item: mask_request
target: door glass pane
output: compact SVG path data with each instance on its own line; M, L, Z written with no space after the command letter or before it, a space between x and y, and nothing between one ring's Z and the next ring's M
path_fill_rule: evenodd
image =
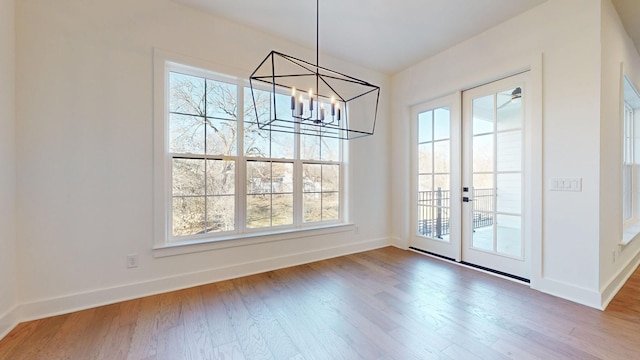
M433 140L450 139L450 110L447 108L439 108L434 110L434 135Z
M449 108L438 108L418 114L418 168L419 172L418 181L418 234L436 239L445 241L449 241L449 233L451 150L450 132L451 122Z
M419 143L422 143L433 140L432 123L433 113L432 111L429 111L418 114L418 139Z
M493 178L493 174L474 174L473 177L473 185L472 183L473 188L477 190L486 189L493 189L494 187Z
M418 147L418 163L419 173L423 174L426 173L433 173L433 161L432 163L433 157L432 149L433 143L427 143L425 144L420 144Z
M494 247L494 223L493 218L494 214L490 212L478 211L473 211L473 233L472 246L475 248L488 251L493 251Z
M517 174L497 174L497 181L498 185L497 192L497 212L505 212L515 214L520 214L521 212L522 201L521 196L521 176L518 172Z
M497 133L497 171L521 171L522 155L521 151L522 145L522 133L520 130Z
M488 95L488 96L477 98L473 100L473 135L494 132L494 95Z
M450 176L448 175L437 175L435 176L434 177L434 190L438 190L439 189L448 191L450 188Z
M450 170L450 141L447 140L443 141L439 141L434 143L434 173L448 173Z
M432 175L420 175L419 178L419 187L418 191L420 192L425 191L431 191L433 188L432 179Z
M497 94L497 127L499 131L513 129L519 129L522 125L522 113L521 92L521 88L517 87Z
M489 134L487 135L473 136L473 172L493 172L493 134Z
M521 216L497 215L497 252L518 258L522 258L521 223Z

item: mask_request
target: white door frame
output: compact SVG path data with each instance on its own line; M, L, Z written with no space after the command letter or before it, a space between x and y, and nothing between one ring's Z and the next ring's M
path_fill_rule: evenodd
M531 258L530 287L536 289L540 289L544 286L543 275L543 248L542 244L543 226L542 214L543 198L543 107L543 54L537 53L524 56L515 62L525 65L511 67L512 71L493 73L498 74L485 81L478 81L465 88L467 89L526 71L531 71L529 98L531 106L531 116L527 126L525 138L529 148L524 149L527 177L527 182L524 189L524 200L529 206L528 216L530 225L526 232L530 237L529 250ZM411 133L410 140L411 153L410 202L410 242L410 246L414 245L414 239L417 232L417 153L417 141L416 122L413 112L410 122ZM461 105L461 92L457 92L459 99ZM462 256L458 255L455 260L459 262Z

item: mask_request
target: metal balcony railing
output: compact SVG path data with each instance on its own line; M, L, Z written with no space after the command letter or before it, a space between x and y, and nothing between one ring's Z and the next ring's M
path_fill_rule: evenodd
M450 233L450 191L438 189L433 191L422 191L418 192L418 231L420 235L438 238L442 238ZM493 213L495 209L495 189L491 188L487 189L474 189L472 194L473 216L473 229L489 226L493 225Z

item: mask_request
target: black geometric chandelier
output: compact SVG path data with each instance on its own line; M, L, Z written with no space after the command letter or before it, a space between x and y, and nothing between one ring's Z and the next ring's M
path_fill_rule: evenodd
M379 100L380 87L359 79L319 66L319 0L316 0L316 64L272 50L250 76L250 84L256 119L260 128L274 131L328 137L348 140L374 134ZM258 105L268 98L269 107L268 111Z

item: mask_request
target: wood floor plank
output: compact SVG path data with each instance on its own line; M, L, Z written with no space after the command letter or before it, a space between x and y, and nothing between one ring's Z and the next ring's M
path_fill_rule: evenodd
M133 359L137 360L184 359L288 359L292 360L337 359L472 359L640 359L640 269L635 272L607 309L603 312L532 290L522 285L409 251L389 247L376 250L153 296L20 324L0 342L0 360L43 359Z

